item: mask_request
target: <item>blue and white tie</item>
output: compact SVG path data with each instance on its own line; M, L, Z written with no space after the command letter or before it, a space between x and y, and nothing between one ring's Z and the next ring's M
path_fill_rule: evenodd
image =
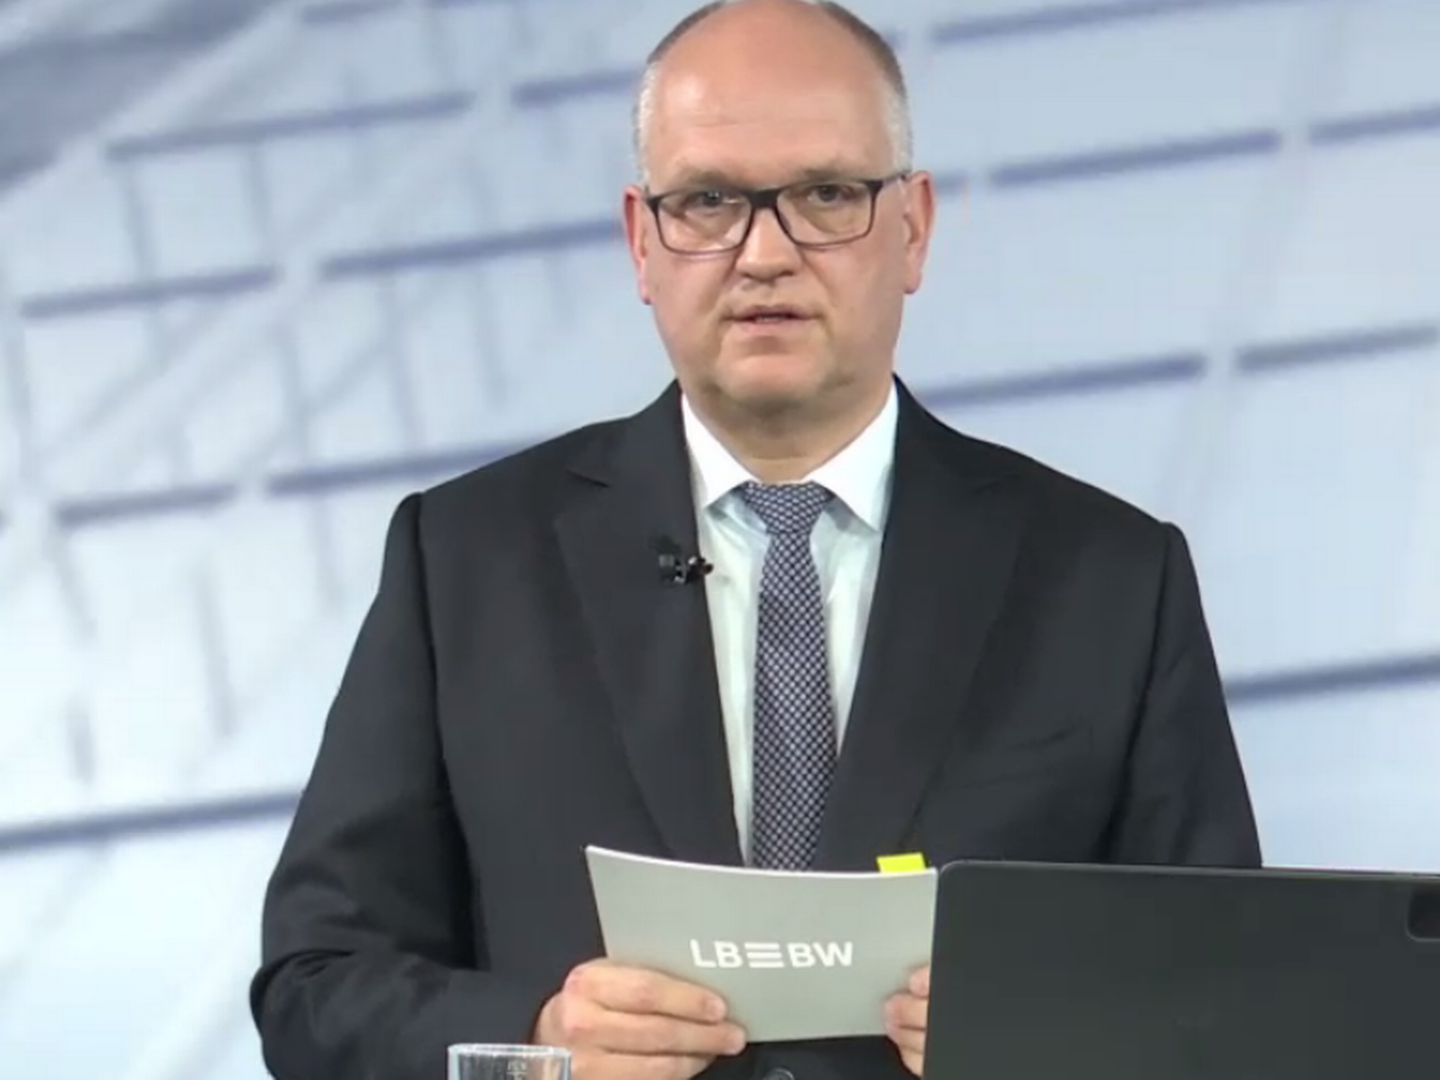
M811 549L812 529L832 495L820 484L763 485L749 482L740 488L742 498L764 522L769 538L760 585L754 689L753 789L751 863L758 868L797 870L810 867L815 855L837 752L836 714L829 679L823 597Z

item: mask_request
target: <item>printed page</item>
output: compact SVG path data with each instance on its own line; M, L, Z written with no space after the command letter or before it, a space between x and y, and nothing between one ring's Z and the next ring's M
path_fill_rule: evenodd
M586 856L608 956L616 961L653 969L711 988L729 1002L732 1018L747 1029L752 1042L884 1034L883 1005L887 998L904 987L911 971L929 962L938 874L933 869L896 873L794 873L701 865L627 854L591 846Z

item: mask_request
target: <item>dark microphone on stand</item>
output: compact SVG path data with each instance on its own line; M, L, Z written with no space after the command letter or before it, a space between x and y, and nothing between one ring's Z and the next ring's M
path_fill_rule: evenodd
M655 539L654 546L657 557L657 568L661 580L667 584L682 585L701 581L714 567L697 553L685 553L678 543L667 535Z

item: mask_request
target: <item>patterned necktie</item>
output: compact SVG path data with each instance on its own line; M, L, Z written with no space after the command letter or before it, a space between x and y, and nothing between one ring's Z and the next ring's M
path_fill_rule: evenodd
M770 537L763 565L759 599L754 694L752 864L763 869L807 869L813 862L836 756L836 716L829 683L825 619L819 579L811 551L811 531L832 494L819 484L764 485L749 482L740 488L742 497L763 521Z

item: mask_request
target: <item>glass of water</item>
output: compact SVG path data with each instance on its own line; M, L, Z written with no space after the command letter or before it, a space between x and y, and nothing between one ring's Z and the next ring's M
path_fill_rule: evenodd
M570 1080L570 1053L562 1048L527 1045L457 1044L449 1047L447 1080Z

